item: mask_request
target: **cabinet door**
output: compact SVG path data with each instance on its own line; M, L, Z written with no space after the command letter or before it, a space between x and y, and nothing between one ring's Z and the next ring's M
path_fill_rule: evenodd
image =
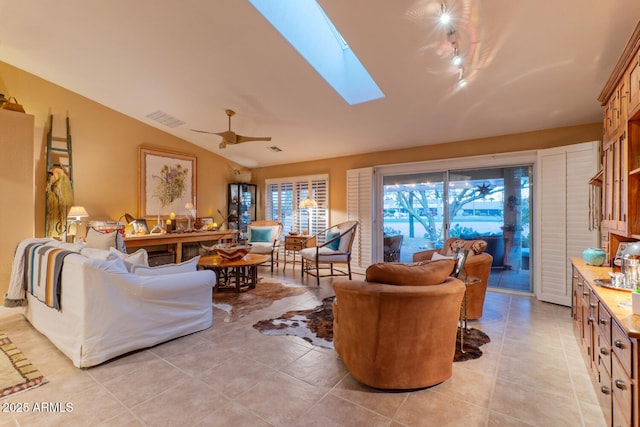
M640 52L638 52L635 57L635 60L631 64L628 73L629 98L628 111L631 112L640 105Z
M628 155L628 150L626 140L626 131L619 132L616 138L604 147L603 155L604 159L605 171L603 175L603 221L602 226L608 230L615 231L619 234L626 235L627 229L627 212L628 206L627 202L628 186L628 167L627 163Z

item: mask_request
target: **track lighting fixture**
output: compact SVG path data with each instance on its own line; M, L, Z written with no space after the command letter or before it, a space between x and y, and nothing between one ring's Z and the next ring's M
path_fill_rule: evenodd
M452 16L448 10L444 1L441 5L439 19L440 23L446 26L446 35L448 43L450 44L453 52L451 59L451 63L458 68L458 87L465 87L467 83L464 78L463 69L463 58L460 53L459 48L458 36L456 31L452 24Z

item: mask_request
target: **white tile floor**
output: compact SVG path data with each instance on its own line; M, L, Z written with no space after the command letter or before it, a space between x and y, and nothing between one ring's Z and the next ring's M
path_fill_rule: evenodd
M606 426L573 330L569 308L538 302L533 297L488 292L483 318L470 324L486 332L493 340L482 348L485 354L479 359L454 364L453 378L432 388L413 392L385 392L368 388L354 381L334 351L312 346L296 337L262 335L251 327L255 321L277 316L288 310L315 307L324 297L332 294L329 279L324 279L318 289L314 278L301 282L310 289L302 295L283 300L232 323L223 323L224 313L214 308L214 326L208 330L127 355L90 369L78 369L25 321L19 309L0 309L0 327L42 372L49 381L46 385L0 402L72 402L74 411L66 413L0 413L0 426L142 426L206 426L472 426ZM278 281L300 284L298 271L274 274ZM267 268L259 272L266 280L271 278Z

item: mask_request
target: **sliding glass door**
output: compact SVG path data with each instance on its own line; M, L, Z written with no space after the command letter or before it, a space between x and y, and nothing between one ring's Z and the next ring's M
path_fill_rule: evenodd
M384 175L382 179L383 187L383 235L385 261L395 261L410 262L414 252L441 247L448 237L458 237L464 239L481 239L487 241L487 251L494 257L491 286L528 292L532 290L529 272L530 261L531 199L531 187L532 165L508 167L452 170L436 172Z

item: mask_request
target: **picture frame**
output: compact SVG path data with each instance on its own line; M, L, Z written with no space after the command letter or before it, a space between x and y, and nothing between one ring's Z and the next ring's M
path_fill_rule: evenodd
M202 217L201 219L203 226L212 225L213 225L214 221L214 218L210 216L204 216L206 217Z
M132 220L131 226L132 224L134 234L138 235L145 234L149 234L149 231L147 223L145 219L137 219L133 221Z
M162 150L150 147L140 146L138 151L139 185L139 213L142 218L151 218L161 216L168 216L172 213L179 217L186 217L187 213L186 204L191 203L196 207L196 193L197 159L195 155Z

